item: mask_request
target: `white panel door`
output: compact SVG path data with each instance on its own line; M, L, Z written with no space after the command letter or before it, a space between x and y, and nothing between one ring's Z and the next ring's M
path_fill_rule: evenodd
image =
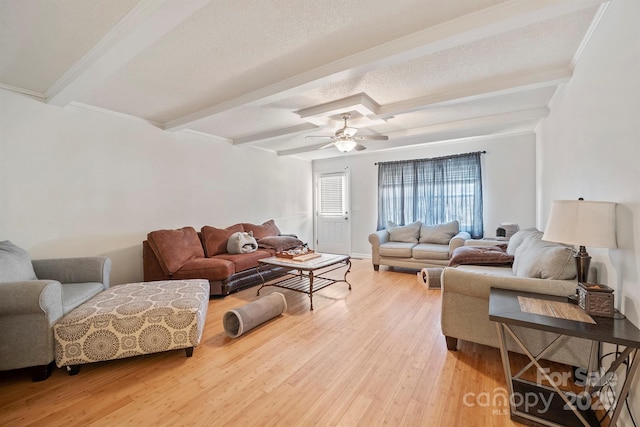
M316 174L316 243L315 250L320 252L350 255L350 234L349 189L349 174L346 172Z

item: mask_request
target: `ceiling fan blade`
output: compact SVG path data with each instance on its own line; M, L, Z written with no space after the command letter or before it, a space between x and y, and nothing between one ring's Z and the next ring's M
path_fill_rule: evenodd
M318 148L320 150L334 147L335 146L335 142L332 142L330 143Z
M384 135L362 135L364 136L360 136L354 137L354 139L359 140L388 140L389 138L388 136Z
M357 151L361 151L366 149L366 147L364 145L360 144L355 144L357 145L353 148Z
M305 136L306 139L313 138L327 138L331 139L335 137L333 136L328 136L312 135L308 135L310 136Z

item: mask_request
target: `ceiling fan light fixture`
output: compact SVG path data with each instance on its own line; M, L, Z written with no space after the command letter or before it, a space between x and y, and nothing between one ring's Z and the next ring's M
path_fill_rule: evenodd
M335 147L340 151L345 153L350 151L354 149L356 145L356 141L352 139L340 139L342 140L337 140L335 143Z

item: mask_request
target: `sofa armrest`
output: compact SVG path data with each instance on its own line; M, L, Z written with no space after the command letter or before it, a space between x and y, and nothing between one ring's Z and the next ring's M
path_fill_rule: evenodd
M451 255L456 248L463 246L467 240L471 239L471 237L470 233L466 232L462 231L464 232L460 232L451 239L449 243L449 256L452 256Z
M383 230L379 230L369 235L368 239L372 246L377 246L379 247L380 245L389 241L389 235L388 231L385 229Z
M380 263L380 258L379 249L380 245L389 241L389 234L387 230L379 230L369 235L368 239L371 244L372 248L372 263L376 271Z
M44 313L51 325L63 315L62 288L60 282L53 280L32 280L27 281L0 283L0 315L20 315L36 313Z
M35 273L38 278L56 280L62 283L84 283L91 282L102 283L105 290L109 287L109 277L111 269L111 260L106 257L76 257L74 258L44 259L38 260L32 260Z
M442 276L442 287L443 299L445 299L445 294L451 294L456 293L488 300L491 287L560 296L565 296L575 293L577 284L575 280L558 280L494 275L471 272L449 267L444 269ZM510 268L508 267L494 267L497 268Z

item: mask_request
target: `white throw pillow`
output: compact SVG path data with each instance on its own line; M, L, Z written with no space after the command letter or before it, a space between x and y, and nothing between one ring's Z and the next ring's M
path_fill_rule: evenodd
M521 230L513 234L509 240L507 250L508 255L514 255L517 249L524 241L528 236L534 235L542 237L543 233L535 228L530 228L523 230Z
M562 280L568 280L576 277L576 271L572 248L558 243L542 241L540 235L532 234L526 237L516 250L514 257L513 271L516 276L522 277Z

